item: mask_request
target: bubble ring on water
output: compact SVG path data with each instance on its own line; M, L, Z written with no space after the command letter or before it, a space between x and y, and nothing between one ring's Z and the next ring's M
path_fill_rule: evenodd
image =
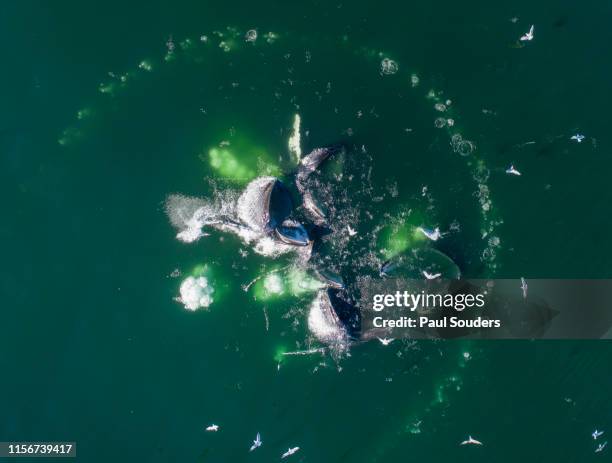
M458 144L457 147L457 152L462 156L467 156L471 154L474 151L475 147L473 143L468 140L464 140Z
M115 97L134 80L138 77L139 73L146 74L154 71L157 67L167 63L171 63L180 57L189 58L193 51L199 47L217 46L223 50L230 52L240 48L240 34L236 28L228 28L223 31L215 31L209 36L204 34L197 40L185 39L169 50L160 62L149 59L142 60L136 69L122 74L109 73L111 79L99 85L100 92L109 97ZM478 196L481 204L486 206L481 209L482 221L481 232L485 245L485 249L489 247L488 238L493 235L500 220L496 218L495 210L489 196L488 189L480 188L486 184L486 179L482 180L481 173L488 170L483 159L471 156L468 165L472 172L472 176L477 185ZM463 143L463 136L453 127L453 132L449 134L453 150L465 153L473 149L473 143ZM62 144L67 144L72 140L81 137L82 133L77 126L72 126L65 131L59 141ZM441 98L442 92L431 90L424 96L433 101L434 105L444 104L449 100ZM385 57L382 62L385 72L390 71L399 72L399 64ZM275 33L269 32L263 35L267 39L261 44L267 46L276 42L280 36ZM422 79L413 73L407 76L406 81L414 87L422 83ZM482 258L490 271L494 271L495 263L490 259L491 252L483 253ZM78 121L86 121L95 112L85 108L79 112ZM371 55L380 56L383 54L367 52L365 56ZM445 128L449 130L449 125L447 121ZM200 38L206 37L205 41ZM451 120L456 121L456 117Z
M456 133L451 136L451 138L450 143L454 151L456 151L456 148L463 140L462 134Z
M201 35L194 39L188 38L178 42L171 39L167 43L171 43L161 61L150 59L143 59L136 68L121 74L109 73L111 79L98 85L100 93L112 98L118 96L121 90L126 88L142 74L151 73L158 67L167 63L169 64L180 58L197 60L198 47L218 47L222 50L229 53L240 49L240 45L247 40L254 38L253 29L240 33L238 28L228 27L223 30L217 30L208 35ZM488 239L495 234L498 225L502 222L491 200L488 188L481 188L487 185L487 180L482 178L481 172L489 170L483 158L474 155L476 152L474 144L468 140L464 140L456 125L457 116L447 120L444 127L448 132L453 150L466 157L473 179L476 183L479 201L485 207L481 207L481 233L484 248L490 251L482 253L481 257L489 273L494 273L497 265L491 257L491 249ZM385 56L384 52L377 52L367 48L359 48L357 52L367 59L372 56L383 57L380 62L380 71L383 76L400 72L398 63ZM434 109L440 110L444 107L445 112L452 112L448 105L451 100L442 96L443 92L431 88L424 96L433 102ZM65 145L84 136L76 123L65 130L59 140L60 144ZM422 87L422 79L416 73L409 73L404 77L408 87ZM274 32L268 32L262 35L265 40L256 46L271 46L279 40L280 36ZM78 113L78 122L85 123L96 113L90 108L83 108ZM448 120L454 121L451 125ZM311 51L307 51L308 57Z
M386 75L390 75L395 74L397 73L399 69L399 65L395 61L388 58L384 58L381 62L380 68L381 70L381 74Z
M238 49L241 43L245 44L245 35L234 28L228 28L223 31L216 31L208 35L203 35L194 40L186 39L171 47L161 60L145 59L134 69L121 74L110 73L110 79L99 86L99 90L106 98L116 98L123 89L142 76L155 71L158 67L170 65L176 60L183 58L196 60L197 56L192 52L199 47L216 47L228 53ZM465 158L476 186L474 193L481 206L481 232L484 248L480 257L491 272L496 269L495 250L499 245L499 239L492 239L500 221L497 217L490 196L490 190L488 186L488 169L484 160L475 151L473 156ZM66 145L83 137L82 123L95 115L95 111L85 108L79 112L79 123L66 129L59 140L60 144ZM450 145L454 152L464 141L460 129L454 124L451 132L451 124L447 122L439 129L446 129ZM263 35L264 40L248 44L254 46L270 46L278 41L279 37L277 33L269 32ZM443 377L441 383L435 387L436 392L434 400L430 406L440 403L438 392L440 387L453 387L455 375ZM386 65L380 64L380 72L385 75L399 73L399 65L391 60L383 61ZM423 79L413 73L403 77L408 87L413 87L416 91L423 86ZM437 104L444 104L445 100L441 99L442 92L431 90L423 96ZM446 111L454 117L448 120L458 121L453 109L446 107ZM267 285L275 291L277 282L273 281ZM366 57L373 55L366 50ZM380 53L373 53L379 59Z
M434 122L434 126L437 128L443 128L447 125L447 121L445 118L439 117L440 118L436 118Z
M435 110L441 112L445 112L447 109L446 105L443 103L436 103L434 106Z
M258 36L257 31L258 30L252 29L250 30L248 30L245 35L245 41L248 42L254 42L256 41Z

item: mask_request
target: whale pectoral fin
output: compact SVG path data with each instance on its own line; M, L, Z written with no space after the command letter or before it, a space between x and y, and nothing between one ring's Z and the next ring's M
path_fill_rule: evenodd
M315 224L320 225L325 223L327 219L325 213L322 209L317 203L312 194L311 190L304 190L303 195L303 205L305 209L309 214L315 223Z
M345 289L345 285L343 280L341 276L330 271L322 269L316 269L315 272L318 277L327 285L332 288L339 289Z
M342 151L344 146L341 144L337 144L326 147L317 148L312 151L301 159L296 180L296 184L299 190L303 192L304 183L309 176L316 170L318 169L323 162L331 156Z
M307 155L303 157L300 161L301 166L308 169L312 171L316 170L323 162L331 156L338 153L342 151L343 145L339 144L335 144L330 146L317 148L313 150Z
M311 174L317 170L324 161L334 154L342 151L344 145L338 144L327 147L317 148L301 159L297 175L295 180L296 186L303 198L303 205L312 220L318 225L326 223L326 213L320 206L315 199L313 194L310 190L307 181Z

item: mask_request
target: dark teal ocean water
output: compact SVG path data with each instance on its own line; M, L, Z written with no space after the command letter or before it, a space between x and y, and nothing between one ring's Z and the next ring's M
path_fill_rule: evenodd
M610 277L610 176L612 159L609 123L611 66L606 46L612 39L612 8L603 2L404 2L112 2L24 2L0 4L0 28L3 69L0 79L0 187L4 203L0 225L1 287L0 349L0 441L76 440L79 461L214 462L276 461L288 447L301 447L289 460L308 462L487 461L581 462L607 458L608 449L596 454L591 432L596 428L612 433L612 345L603 341L456 341L357 345L340 361L321 355L283 357L280 353L310 347L305 318L313 293L265 298L240 286L286 264L289 258L260 256L235 237L215 232L193 244L179 243L163 209L170 193L210 197L216 189L240 189L246 177L270 170L289 179L293 170L286 147L295 114L301 115L303 151L343 139L355 153L330 164L329 178L347 185L328 192L341 237L349 224L359 231L356 240L329 243L329 261L340 270L367 267L384 258L384 248L417 246L407 234L389 238L383 226L410 227L425 224L455 231L437 245L471 277L602 278ZM182 280L205 266L216 293L209 310L187 311L175 300ZM451 140L456 133L469 143L468 156L460 156ZM459 447L468 434L486 443L483 447ZM251 454L247 449L259 431L265 444ZM397 73L380 72L385 57L398 65ZM226 150L232 156L215 165L212 150ZM243 37L250 28L258 31L257 41L248 44ZM512 163L524 174L516 178L503 172ZM534 23L534 41L517 42ZM221 426L217 434L203 431L211 422ZM569 140L576 132L586 135L582 144Z

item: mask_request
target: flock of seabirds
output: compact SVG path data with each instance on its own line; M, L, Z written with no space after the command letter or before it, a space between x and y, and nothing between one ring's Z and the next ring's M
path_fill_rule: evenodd
M271 237L285 245L298 246L306 246L312 241L306 228L300 223L290 218L292 207L288 192L282 183L274 177L262 177L250 183L238 202L238 220L213 220L205 224L225 231L229 230L238 232L246 227ZM318 148L300 159L299 169L294 183L301 196L304 208L316 225L325 224L326 217L307 185L308 179L328 157L342 148L337 146ZM349 326L350 320L339 320L339 308L344 302L341 293L345 288L341 277L332 275L320 270L317 274L329 285L325 298L323 317L333 324ZM436 241L443 236L438 227L432 230L420 226L418 230L430 240ZM460 446L482 446L483 442L469 435L466 439L460 442ZM534 40L535 27L532 25L527 33L518 38L522 43ZM254 451L264 445L259 432L248 451ZM241 207L240 200L247 201L258 201L264 208ZM284 459L297 453L301 448L296 446L287 449L279 458ZM509 175L521 176L521 172L512 164L504 171ZM439 278L442 274L423 271L423 276L429 280ZM577 143L581 143L585 138L583 134L577 133L569 138ZM527 282L521 277L521 290L524 298L527 298ZM216 424L211 424L204 429L208 432L219 432L220 426ZM596 441L603 435L604 431L595 429L590 436ZM602 452L609 442L597 442L596 453ZM394 339L377 337L383 345L388 346ZM357 233L349 226L351 236ZM246 41L250 39L247 33Z
M484 445L482 442L474 438L470 435L468 438L458 444L462 446L469 445L480 446ZM253 442L249 450L251 452L262 446L263 442L261 439L260 433L257 433L256 438ZM301 448L296 446L297 447L290 447L281 455L281 459L284 459L298 452ZM606 447L609 442L605 441L603 443L599 443L595 449L595 453L601 453ZM216 432L221 428L215 424L211 424L204 429L208 432ZM591 435L595 441L605 433L602 431L595 429Z

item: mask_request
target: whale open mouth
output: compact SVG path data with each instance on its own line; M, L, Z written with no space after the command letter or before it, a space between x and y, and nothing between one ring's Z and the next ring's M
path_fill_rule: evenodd
M275 234L280 240L286 244L298 246L305 246L309 245L309 237L307 232L303 226L299 223L294 221L286 220L283 224L275 229Z
M320 290L311 306L308 318L308 323L311 333L320 341L330 345L346 344L349 339L358 339L361 326L361 318L358 308L349 301L345 292L334 288L328 288L324 290Z
M345 289L345 285L343 280L341 276L333 273L329 271L320 269L316 269L316 273L318 277L324 281L327 285L333 288L340 289Z
M241 195L238 200L237 207L238 217L240 221L248 226L252 229L259 232L267 232L275 228L285 220L290 214L293 207L289 192L286 187L281 181L274 177L260 177L249 183Z

